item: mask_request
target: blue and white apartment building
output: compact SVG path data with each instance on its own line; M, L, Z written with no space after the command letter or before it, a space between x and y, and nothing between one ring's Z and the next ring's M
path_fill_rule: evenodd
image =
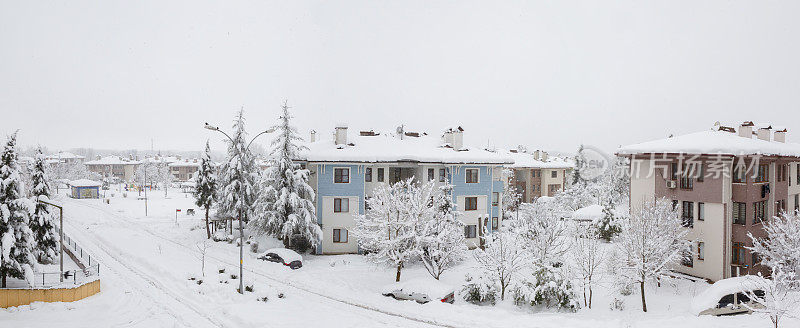
M364 214L364 203L377 187L413 177L420 182L433 181L437 184L453 184L453 198L464 222L468 246L477 247L480 222L496 230L501 224L501 195L503 188L502 174L503 166L512 163L500 153L463 146L463 131L460 127L447 130L441 135L399 131L390 133L378 133L371 131L361 131L357 134L349 133L346 125L338 124L331 140L316 140L313 133L303 159L311 173L310 184L315 189L317 217L323 231L323 240L316 250L318 254L358 253L358 243L350 232L355 225L355 216Z

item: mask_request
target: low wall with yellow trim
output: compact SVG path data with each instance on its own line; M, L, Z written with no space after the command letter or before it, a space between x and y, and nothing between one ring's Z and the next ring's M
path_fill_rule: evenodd
M100 280L96 280L80 286L69 288L35 289L0 289L0 308L5 308L29 304L37 301L46 302L73 302L91 296L100 292Z

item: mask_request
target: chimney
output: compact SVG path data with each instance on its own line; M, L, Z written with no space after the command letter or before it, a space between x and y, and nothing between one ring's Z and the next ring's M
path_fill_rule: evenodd
M443 138L443 142L451 147L456 150L460 150L463 146L463 130L460 126L454 129L449 127L444 133Z
M759 128L757 136L758 136L758 139L766 141L771 141L771 131L772 127L768 125L766 126L762 126Z
M739 136L747 138L752 138L752 133L753 127L754 125L752 121L746 121L742 123L741 124L738 133Z
M545 162L548 160L548 153L546 152L542 152L542 158L541 160Z
M310 129L310 142L312 142L312 143L316 141L316 131L312 129L311 131Z
M539 160L540 156L540 152L539 150L535 150L533 156L534 154L534 159L537 160Z
M346 145L347 143L347 128L348 130L347 124L341 123L340 123L336 125L335 130L335 144L338 145Z
M783 128L782 129L776 130L774 134L774 141L778 142L785 143L786 139L787 129Z

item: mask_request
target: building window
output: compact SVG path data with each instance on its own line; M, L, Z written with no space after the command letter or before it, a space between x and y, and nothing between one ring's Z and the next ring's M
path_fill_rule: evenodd
M693 262L694 258L692 252L693 251L691 246L690 246L682 252L681 263L683 265L687 267L693 267Z
M377 171L377 181L380 182L384 182L384 168L378 168Z
M557 174L558 172L554 170L552 171L551 172L551 178L557 178Z
M732 259L731 261L733 265L744 265L745 263L745 248L744 243L738 242L734 242L732 248Z
M365 173L365 182L372 182L372 168L366 168Z
M694 211L694 202L684 201L682 203L682 212L683 226L686 227L693 227Z
M446 180L446 170L444 168L440 168L439 171L439 182L445 182Z
M499 218L497 217L493 217L492 220L492 230L498 230L499 228Z
M736 183L745 183L746 181L746 169L745 167L741 165L737 165L734 169L733 182Z
M532 170L532 177L540 177L541 175L541 171L539 170Z
M334 198L334 213L345 213L349 212L349 199L347 198Z
M365 212L370 210L370 196L365 196L364 201L364 208Z
M551 196L556 194L560 189L560 185L555 184L552 184L548 185L548 191Z
M672 181L673 180L677 180L678 176L678 164L676 163L671 163L670 165L671 171L670 176Z
M479 169L466 169L465 171L466 175L465 179L466 179L465 183L478 183L479 177Z
M477 226L475 225L466 225L464 228L464 234L465 238L476 238L476 234Z
M333 229L333 242L336 243L347 243L348 241L348 231L345 229Z
M746 204L744 203L739 202L735 202L734 201L732 210L733 218L733 223L735 224L739 224L743 225L746 224Z
M796 194L794 197L794 207L795 211L796 211L800 210L800 194Z
M761 202L757 202L753 203L754 209L754 223L759 223L763 221L765 219L766 215L766 201L759 201Z
M758 174L755 180L756 183L767 182L769 181L769 164L759 164L758 170Z
M334 171L334 183L349 183L349 175L350 171L349 168L335 168Z
M465 211L470 211L477 210L478 197L465 197Z
M682 171L680 175L680 188L683 189L693 189L693 178L691 177L693 172L689 172L690 168L685 165L684 165Z
M781 182L785 180L785 170L786 168L784 164L776 164L776 178L777 182Z
M697 172L696 178L698 182L702 182L704 181L705 173L704 165L702 163L698 163L696 164Z
M705 204L701 202L699 202L698 205L698 221L704 221L705 219Z
M493 192L492 195L492 206L498 206L499 202L499 193L497 192Z
M400 168L390 168L390 175L389 179L391 184L394 184L402 180L402 169Z
M431 168L429 168L427 172L428 177L428 181L433 181L435 178L435 169Z
M697 251L698 259L700 260L704 260L704 242L698 242L697 247Z
M796 166L795 173L796 171L796 181L797 185L800 185L800 164L798 164L794 165Z
M776 216L786 212L786 200L780 200L776 201L776 207L775 212L774 212Z

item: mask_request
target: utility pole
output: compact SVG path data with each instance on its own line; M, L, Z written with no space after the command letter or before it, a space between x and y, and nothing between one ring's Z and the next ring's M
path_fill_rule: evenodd
M63 232L63 207L58 205L53 204L43 200L39 200L39 202L48 205L55 207L59 209L59 231L60 239L59 258L60 272L59 276L60 278L60 282L63 282L64 278L63 251L64 250L63 241L64 237Z
M145 167L144 172L144 183L143 187L145 196L144 195L145 211L145 216L147 216L148 215L147 210L147 190L145 186L147 182L147 170Z

